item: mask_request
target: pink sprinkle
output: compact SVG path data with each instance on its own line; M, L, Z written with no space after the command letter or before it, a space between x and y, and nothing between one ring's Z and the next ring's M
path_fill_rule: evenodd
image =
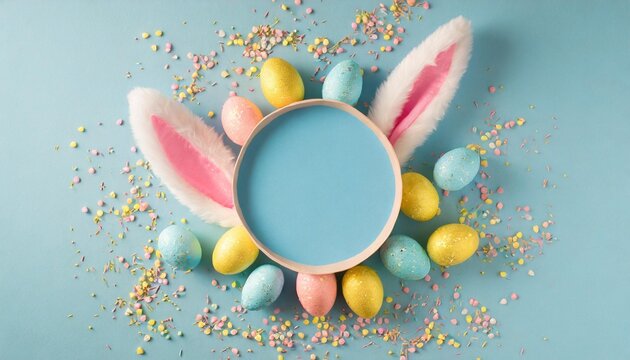
M517 300L519 298L518 294L514 293L511 294L511 299L513 300Z
M492 85L488 87L488 89L489 93L493 94L497 91L496 90L495 86L492 86Z
M237 88L239 86L238 82L234 81L231 83L231 85L233 88Z
M429 2L425 1L422 6L423 6L424 9L427 10L431 7L430 6Z
M232 348L231 351L234 355L238 355L239 354L239 350L236 348Z
M379 69L376 65L372 65L374 66L371 66L370 71L373 73L377 72Z
M302 1L300 0L294 0L295 5L299 5L298 6L302 4Z
M90 153L94 156L98 156L100 153L97 149L93 149L89 151L91 152Z
M424 278L425 281L427 282L431 281L431 276L427 274Z
M96 173L96 169L92 167L91 166L88 170L89 175L90 174L94 174Z
M460 298L460 293L456 292L453 294L453 298L456 300Z
M171 85L171 89L174 91L179 89L179 85L175 83Z
M78 176L74 176L72 181L73 181L74 184L77 184L81 182L81 178Z
M498 194L502 194L504 191L505 190L501 187L498 187L496 191Z
M502 202L498 202L496 206L498 210L501 210L503 208L503 204Z
M234 69L235 73L238 73L236 74L240 75L244 72L244 68L242 67L238 67Z
M124 124L124 120L122 119L117 119L116 123L118 126L122 126Z
M507 299L503 298L498 302L502 305L506 305L507 303Z
M309 7L309 8L306 9L306 14L311 14L313 13L313 9Z
M132 146L130 149L130 150L132 153L136 153L137 151L137 150L136 146Z
M102 207L103 206L105 205L104 201L102 200L98 200L97 205Z
M408 287L403 287L402 291L404 292L402 293L408 294L410 292L410 288Z
M351 25L351 26L353 30L357 30L358 24L357 26L356 22L353 22Z
M446 271L445 270L442 274L442 276L444 279L448 279L450 277L450 273Z
M456 325L458 324L458 320L454 318L450 320L451 324Z
M84 206L84 207L81 208L82 213L89 213L90 209L89 211L89 208Z
M434 283L432 286L432 290L436 292L440 289L439 288L438 284Z
M235 96L238 94L234 91L230 91L229 94L229 96Z

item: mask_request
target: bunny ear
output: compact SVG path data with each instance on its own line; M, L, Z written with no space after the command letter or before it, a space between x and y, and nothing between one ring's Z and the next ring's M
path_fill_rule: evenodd
M370 119L387 135L395 150L401 164L405 163L413 153L414 149L421 145L436 126L438 121L442 118L457 89L459 81L466 69L470 56L472 41L471 25L468 20L460 16L443 25L409 53L393 71L377 91L369 112Z
M129 93L128 98L130 109L130 121L135 139L154 171L178 199L181 202L206 221L228 227L239 223L234 207L232 189L234 154L224 145L220 136L183 105L164 96L156 90L144 88L136 88Z

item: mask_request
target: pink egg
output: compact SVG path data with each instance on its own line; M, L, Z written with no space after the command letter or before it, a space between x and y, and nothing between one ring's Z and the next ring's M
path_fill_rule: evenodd
M245 98L237 96L232 96L227 99L222 108L221 119L224 130L228 137L235 143L239 145L243 145L256 125L262 120L263 116L261 110L252 102Z
M314 316L322 316L327 314L332 308L336 300L337 288L337 282L334 274L316 275L298 273L296 280L296 289L299 301L307 312Z

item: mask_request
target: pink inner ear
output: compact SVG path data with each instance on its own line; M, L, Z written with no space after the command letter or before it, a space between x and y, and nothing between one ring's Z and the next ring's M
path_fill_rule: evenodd
M231 182L223 171L214 163L209 159L203 156L187 139L182 136L168 123L159 117L154 115L151 118L152 124L157 134L158 139L169 161L179 176L183 178L187 183L206 196L214 201L227 208L234 208Z
M456 48L456 44L453 45L439 53L434 61L435 65L426 65L415 80L407 100L404 105L401 113L396 119L392 130L388 138L393 145L397 142L400 137L421 115L438 94L449 72Z

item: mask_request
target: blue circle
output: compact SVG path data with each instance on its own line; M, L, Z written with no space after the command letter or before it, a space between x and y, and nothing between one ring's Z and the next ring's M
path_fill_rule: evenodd
M360 254L377 239L390 217L395 204L396 180L392 163L386 148L371 128L353 115L343 110L324 105L315 105L291 110L272 120L253 137L241 156L236 188L242 218L258 241L275 254L289 261L310 266L322 266L338 263Z

